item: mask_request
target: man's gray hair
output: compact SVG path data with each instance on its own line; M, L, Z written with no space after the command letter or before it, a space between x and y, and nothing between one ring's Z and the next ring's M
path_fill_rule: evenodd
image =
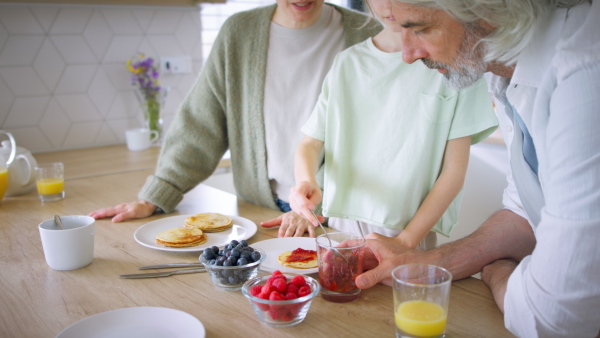
M443 10L464 24L473 22L481 19L496 27L495 31L482 40L485 48L485 61L495 61L510 65L515 64L521 52L531 41L533 34L533 29L539 20L549 11L558 7L569 8L592 0L392 0L405 3Z

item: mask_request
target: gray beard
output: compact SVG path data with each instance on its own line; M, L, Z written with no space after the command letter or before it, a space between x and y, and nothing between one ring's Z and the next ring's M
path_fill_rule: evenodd
M476 24L467 24L465 27L465 37L461 44L456 57L451 62L459 68L452 68L444 63L432 61L428 59L420 59L428 68L437 69L445 68L449 71L444 74L446 85L455 90L462 90L472 85L482 77L487 67L482 57L482 45L477 43L482 35L478 28L474 26Z

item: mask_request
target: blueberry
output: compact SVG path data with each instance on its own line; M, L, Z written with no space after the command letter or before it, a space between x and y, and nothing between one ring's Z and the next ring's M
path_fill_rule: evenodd
M246 265L249 263L247 259L245 258L239 258L237 261L237 266L241 266Z
M233 266L233 263L235 263L231 261L227 259L227 260L224 261L222 265L223 266Z
M227 257L230 257L232 254L232 250L228 250L225 252L225 256Z
M212 248L206 248L203 252L203 257L207 260L211 260L216 259L216 256Z
M217 256L219 252L220 251L218 247L216 246L212 246L212 250L214 251Z
M254 250L254 248L253 248L249 246L247 247L246 247L243 249L249 252L253 252Z
M218 256L225 256L225 251L226 250L222 249L220 251L219 249Z
M245 240L241 240L239 243L243 245L244 247L248 247L249 245L247 241Z
M256 251L253 251L251 255L251 258L253 262L259 261L261 257L261 256L260 252Z
M216 261L217 260L213 259L209 261L209 265L216 265Z
M216 261L221 263L222 266L222 263L228 258L224 256L218 256L216 260L218 260Z
M235 284L239 284L239 280L238 277L234 276L232 276L228 278L230 284L235 285Z
M229 264L228 266L236 266L237 258L235 257L230 257L228 258L227 258L226 262L230 263Z
M235 248L231 250L231 256L238 258L241 256L241 250L240 250L236 248Z
M224 260L221 260L217 259L216 258L215 263L214 265L219 266L223 266ZM212 263L211 265L213 265Z
M231 248L234 248L240 243L236 240L232 240L229 244Z
M240 257L241 258L243 258L249 261L250 257L251 257L251 253L247 251L242 251Z
M225 277L229 277L233 275L234 275L233 270L227 269L223 269L221 273L222 276Z

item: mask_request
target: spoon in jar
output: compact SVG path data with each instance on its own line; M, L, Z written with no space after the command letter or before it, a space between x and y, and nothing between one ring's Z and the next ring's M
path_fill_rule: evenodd
M340 252L339 251L339 250L332 245L332 242L327 232L322 224L319 220L314 210L310 209L309 209L318 223L325 235L329 243L329 248L330 246L331 250L338 254L339 256L343 257L348 264L349 264L349 261L347 257Z
M61 230L64 230L64 227L60 218L59 215L55 215L54 218L55 223L56 223Z

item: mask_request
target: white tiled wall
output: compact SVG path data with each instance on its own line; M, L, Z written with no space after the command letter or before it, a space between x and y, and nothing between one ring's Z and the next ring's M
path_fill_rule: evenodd
M157 58L164 56L192 56L193 73L182 75L161 75L161 85L171 87L163 115L165 130L169 126L181 102L191 87L223 22L232 14L259 6L273 4L275 0L230 0L223 4L202 4L198 7L152 7L24 4L0 4L0 129L10 131L15 137L19 145L35 153L66 149L81 148L124 143L124 130L142 125L141 110L131 86L125 62L138 52ZM347 0L333 0L339 5Z
M124 143L124 129L141 126L141 110L131 86L125 62L140 51L154 58L162 56L191 56L195 73L182 75L161 75L161 84L171 88L164 112L165 127L169 125L182 99L189 90L202 63L202 41L200 7L139 7L113 6L2 4L0 8L0 129L12 132L19 145L36 152Z

